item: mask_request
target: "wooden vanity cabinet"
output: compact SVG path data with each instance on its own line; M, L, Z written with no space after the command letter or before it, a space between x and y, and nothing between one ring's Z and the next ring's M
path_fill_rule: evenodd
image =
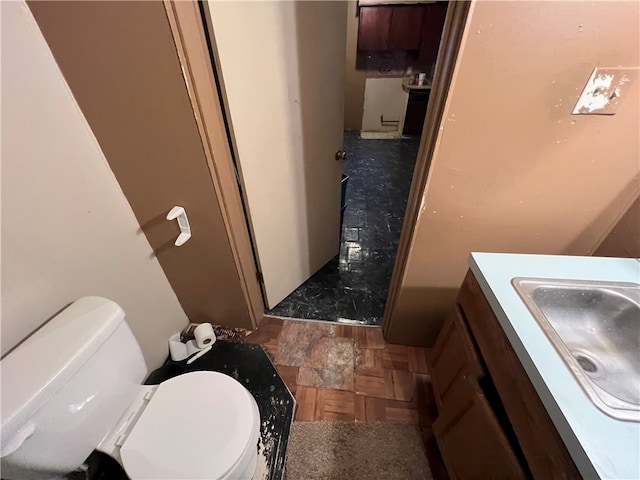
M433 431L436 437L447 468L452 478L467 479L505 478L516 479L526 479L524 471L498 419L483 390L481 382L487 375L468 330L462 313L457 306L449 316L434 347L432 359L432 382L440 414L433 425Z
M453 479L581 478L578 471L519 360L473 275L469 271L459 292L455 307L444 324L431 355L432 379L439 415L432 426L447 469Z

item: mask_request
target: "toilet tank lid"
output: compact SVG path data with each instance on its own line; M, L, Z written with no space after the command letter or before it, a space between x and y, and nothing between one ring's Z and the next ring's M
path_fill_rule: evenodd
M13 437L42 405L77 372L115 330L124 318L124 312L118 304L105 298L93 296L81 298L67 307L46 323L1 360L0 367L2 372L1 409L2 426L1 439L3 444Z

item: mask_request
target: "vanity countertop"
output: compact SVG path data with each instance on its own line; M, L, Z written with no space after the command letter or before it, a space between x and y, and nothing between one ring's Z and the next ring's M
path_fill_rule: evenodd
M468 261L469 265L550 416L574 461L584 478L603 478L640 479L640 423L614 419L597 408L589 399L537 323L511 284L513 277L530 277L605 281L640 282L640 263L637 259L484 253L472 253Z

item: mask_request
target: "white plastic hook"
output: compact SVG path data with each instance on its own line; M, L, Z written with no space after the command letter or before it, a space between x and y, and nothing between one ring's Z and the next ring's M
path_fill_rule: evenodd
M166 220L172 220L177 219L181 234L180 233L175 242L175 246L181 246L187 241L191 238L191 231L188 219L186 212L184 208L180 206L174 206L167 215Z

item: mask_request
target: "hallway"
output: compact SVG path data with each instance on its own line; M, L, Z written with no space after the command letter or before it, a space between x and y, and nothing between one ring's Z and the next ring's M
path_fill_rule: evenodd
M314 319L370 325L381 325L383 315L416 157L419 145L419 137L385 140L361 139L358 132L347 131L345 135L344 148L349 155L343 164L343 173L350 177L347 188L341 246L339 254L267 314L293 318Z

